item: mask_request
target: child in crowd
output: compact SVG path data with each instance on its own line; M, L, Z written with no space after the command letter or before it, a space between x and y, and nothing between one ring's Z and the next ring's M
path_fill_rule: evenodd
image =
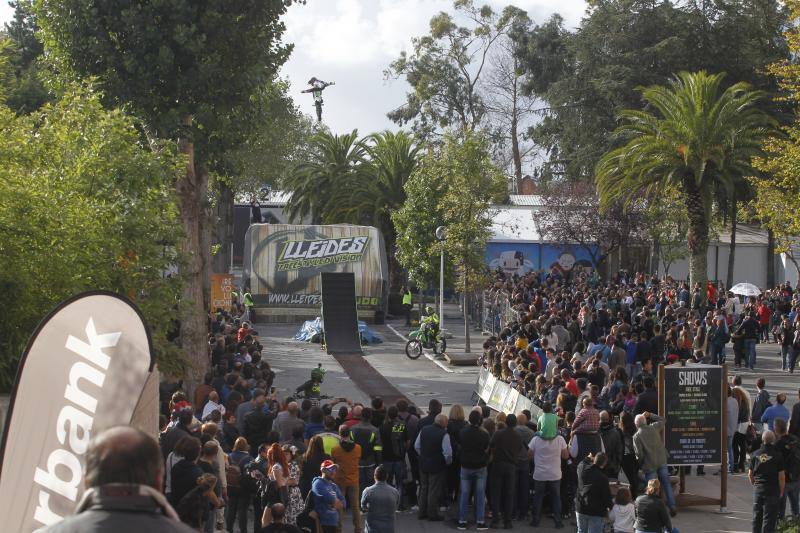
M634 533L635 515L635 509L634 505L631 501L631 494L628 488L624 487L619 487L617 491L612 509L610 510L608 519L613 525L613 533Z

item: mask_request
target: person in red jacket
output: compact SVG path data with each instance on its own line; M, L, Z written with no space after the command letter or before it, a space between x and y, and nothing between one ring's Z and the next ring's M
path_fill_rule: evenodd
M757 308L757 315L760 331L760 337L763 342L769 342L769 327L772 311L767 304L765 300L761 300Z

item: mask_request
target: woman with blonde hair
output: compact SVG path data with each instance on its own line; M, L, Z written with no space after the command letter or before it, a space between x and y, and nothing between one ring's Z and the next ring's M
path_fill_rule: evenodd
M672 525L669 511L661 498L661 485L658 479L653 479L648 481L647 487L644 494L638 497L635 502L636 514L636 518L635 527L636 533L663 533L665 530L672 531Z

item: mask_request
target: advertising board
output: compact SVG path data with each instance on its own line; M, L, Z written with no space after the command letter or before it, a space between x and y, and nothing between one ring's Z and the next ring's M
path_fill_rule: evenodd
M245 238L244 280L249 283L249 290L257 307L276 308L318 308L321 303L319 276L320 272L353 272L356 280L356 298L358 308L364 310L377 310L385 308L388 273L385 249L381 233L372 226L326 225L311 226L280 224L253 224L248 229Z

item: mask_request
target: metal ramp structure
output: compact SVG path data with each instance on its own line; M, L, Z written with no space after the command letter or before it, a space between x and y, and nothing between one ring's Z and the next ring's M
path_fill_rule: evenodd
M320 281L322 301L322 315L324 323L326 351L331 355L348 354L363 354L360 340L355 289L355 278L353 273L349 272L336 273L332 272L322 272L320 276Z

